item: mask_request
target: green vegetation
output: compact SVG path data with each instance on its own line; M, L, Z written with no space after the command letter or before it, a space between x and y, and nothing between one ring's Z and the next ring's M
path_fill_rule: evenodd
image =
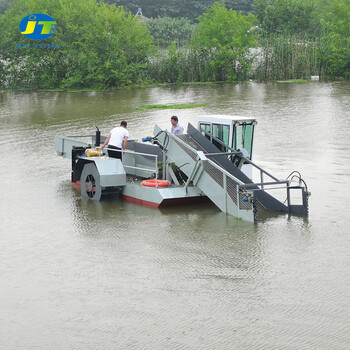
M0 47L2 66L0 70L7 70L6 77L8 86L16 89L25 88L29 89L66 88L102 88L121 87L136 84L142 81L142 72L148 61L148 57L154 53L153 38L143 23L139 23L137 19L129 13L125 12L122 7L117 8L103 3L98 4L95 0L68 0L52 1L30 0L20 0L4 15L0 16L0 28L9 28L0 38ZM45 49L35 48L33 41L24 37L18 30L18 24L25 15L38 12L43 13L49 13L59 24L58 29L52 39L41 40L40 44L60 44L61 49ZM16 49L15 44L29 44L30 48ZM4 62L8 62L6 68Z
M255 0L255 6L256 14L258 18L260 27L264 32L264 34L275 34L298 35L314 37L320 33L320 26L317 2L316 0Z
M11 6L12 0L0 0L0 13L3 13Z
M216 0L186 0L188 1L180 0L126 0L104 0L104 2L111 4L115 4L118 6L122 5L127 11L131 11L135 15L137 8L142 8L143 15L149 18L167 17L186 18L190 19L192 22L196 22L198 17L211 7L212 7ZM246 13L251 12L253 9L254 0L225 0L224 2L227 8L232 8L238 11L242 11Z
M328 2L324 7L321 22L325 34L321 38L320 56L326 73L333 76L350 78L350 1L346 0L333 0Z
M174 83L175 82L199 82L232 81L245 80L252 63L253 57L248 55L249 49L255 45L256 39L254 32L251 28L257 18L251 14L244 15L231 9L227 10L223 4L216 3L198 18L198 25L196 26L192 36L190 45L180 48L174 40L168 48L167 53L160 56L151 63L147 71L149 79L154 81Z
M154 84L179 83L234 82L255 79L262 81L292 81L308 80L311 75L319 75L324 78L350 78L350 0L228 0L217 2L210 0L176 0L172 1L152 0L65 0L55 1L33 0L0 0L0 26L2 30L0 38L0 89L66 90L118 89L134 86L145 86ZM27 39L18 30L19 20L31 13L47 13L58 22L58 30L51 38L39 41ZM59 45L58 48L36 48L35 44ZM138 7L142 7L143 15L151 19L134 15ZM23 44L31 46L24 48L15 48Z
M256 45L256 37L252 28L257 18L253 14L244 15L231 9L227 10L223 4L217 2L199 18L199 24L192 40L192 47L201 59L202 66L198 68L207 71L203 80L210 80L214 81L226 80L233 81L245 79L252 62L252 58L248 56L249 49Z
M350 78L350 2L346 0L255 0L255 7L260 29L259 45L262 49L262 57L252 77L262 80L273 80L304 79L314 75L319 75L323 77L338 78L342 77Z
M306 79L313 75L321 75L321 70L319 52L319 42L306 40L305 38L294 35L279 34L272 34L266 37L261 37L260 44L262 57L258 62L253 77L257 79L265 81L276 80Z
M136 107L136 110L140 111L149 110L170 109L184 109L191 108L204 107L208 105L206 104L189 104L185 105L185 104L183 105L149 105L141 107Z
M260 28L259 45L262 49L263 57L259 62L254 77L260 80L297 80L320 74L319 49L319 37L321 30L320 22L318 16L318 9L316 0L255 0L255 6Z
M300 83L305 83L309 82L309 80L301 79L293 79L289 80L281 81L283 80L277 80L277 83L293 83L291 84Z
M183 46L189 43L194 30L194 26L189 19L185 18L179 18L163 17L149 20L145 22L147 26L154 38L156 44L162 47L167 47L174 41Z

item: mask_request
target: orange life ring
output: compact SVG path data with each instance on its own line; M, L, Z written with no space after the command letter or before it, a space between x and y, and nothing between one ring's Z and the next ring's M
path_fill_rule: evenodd
M143 180L141 183L142 186L149 187L157 187L158 184L158 187L163 187L170 186L170 182L167 180L161 180L152 179L148 180Z

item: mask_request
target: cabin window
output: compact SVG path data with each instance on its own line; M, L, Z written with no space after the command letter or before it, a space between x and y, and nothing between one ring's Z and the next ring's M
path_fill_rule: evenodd
M249 155L249 159L251 159L252 145L254 126L250 124L243 124L235 127L234 131L233 142L234 148L235 150L242 149L242 148L246 149Z
M201 131L202 129L210 133L211 133L210 126L210 124L201 123L200 126ZM210 136L206 134L202 131L203 136L204 136L210 140Z
M229 125L213 124L213 136L217 137L219 139L228 146L229 144L230 127ZM213 139L213 144L221 150L221 151L226 152L227 152L227 147L224 146L218 142L214 140Z

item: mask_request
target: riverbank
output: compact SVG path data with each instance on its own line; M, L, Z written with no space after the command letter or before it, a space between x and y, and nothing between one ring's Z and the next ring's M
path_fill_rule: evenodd
M43 89L12 89L0 90L0 93L23 92L69 92L73 93L92 92L103 92L122 91L129 90L137 88L143 88L145 89L155 87L180 86L204 86L229 84L230 85L240 85L253 83L264 84L268 83L275 84L282 83L295 84L299 84L311 82L315 82L311 78L309 79L297 79L283 80L263 81L251 79L245 81L237 82L228 81L204 82L185 82L163 83L154 83L136 84L123 87L101 88L97 87L91 88L87 88L67 89L63 88ZM332 79L328 77L320 77L320 80L316 82L340 82L349 80L344 78Z

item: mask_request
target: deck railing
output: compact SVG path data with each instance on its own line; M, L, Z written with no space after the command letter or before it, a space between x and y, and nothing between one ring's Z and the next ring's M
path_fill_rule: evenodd
M156 184L156 188L158 188L158 155L155 155L147 153L138 152L130 150L122 150L114 149L106 147L104 150L109 150L117 152L121 152L123 154L127 154L141 156L153 158L154 162L154 167L148 168L143 168L145 167L127 165L123 163L123 159L122 161L124 168L126 168L148 172L152 175L153 174L155 174Z

